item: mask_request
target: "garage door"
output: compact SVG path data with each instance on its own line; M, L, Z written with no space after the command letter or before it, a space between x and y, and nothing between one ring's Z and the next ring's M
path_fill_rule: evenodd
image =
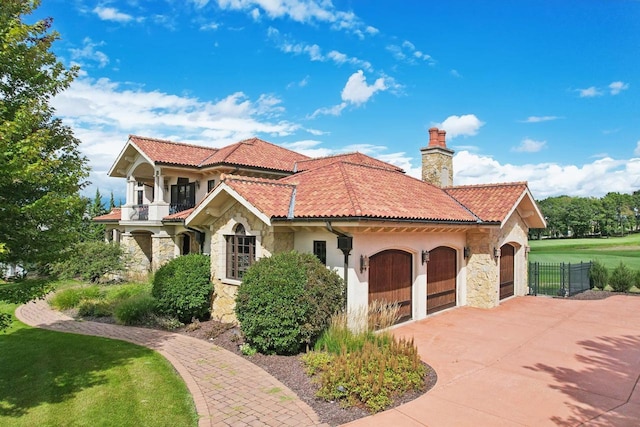
M457 272L456 261L456 253L455 249L444 247L439 247L429 251L429 260L427 264L427 315L444 309L456 306L456 276Z
M412 274L412 254L398 250L386 250L370 257L369 262L369 301L370 305L374 301L398 302L400 306L400 312L401 320L406 320L411 318L412 309L411 298Z
M515 248L508 244L501 247L500 270L500 300L514 295L514 260Z

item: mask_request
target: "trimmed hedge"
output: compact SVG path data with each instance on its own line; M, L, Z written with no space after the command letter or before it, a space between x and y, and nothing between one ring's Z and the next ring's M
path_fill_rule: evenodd
M235 311L246 340L252 347L265 354L296 354L306 346L311 346L329 324L332 315L343 308L345 298L343 281L336 273L328 269L313 254L303 254L293 251L276 254L272 257L260 259L248 269L243 278L243 282L238 291Z
M209 316L213 288L210 278L210 257L199 254L190 254L173 259L158 269L154 276L153 281L152 295L156 298L158 303L157 308L162 314L176 318L184 323L190 322L192 318L205 319Z

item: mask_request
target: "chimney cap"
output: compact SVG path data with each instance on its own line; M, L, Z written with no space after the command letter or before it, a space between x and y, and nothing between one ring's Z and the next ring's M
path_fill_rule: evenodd
M447 148L445 139L446 131L442 129L435 127L429 128L429 142L428 147L436 147Z

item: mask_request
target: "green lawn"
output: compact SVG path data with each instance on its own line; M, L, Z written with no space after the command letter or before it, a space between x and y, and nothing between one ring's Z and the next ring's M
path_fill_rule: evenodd
M623 237L598 238L586 239L568 239L530 240L531 251L529 255L529 261L534 262L559 263L559 262L576 263L597 260L609 268L615 268L621 261L633 270L640 270L640 234L633 234Z
M27 326L15 320L10 328L0 334L0 426L197 426L197 416L192 399L183 381L164 358L154 351L128 343L104 338L54 332ZM13 313L17 305L0 302L0 312Z

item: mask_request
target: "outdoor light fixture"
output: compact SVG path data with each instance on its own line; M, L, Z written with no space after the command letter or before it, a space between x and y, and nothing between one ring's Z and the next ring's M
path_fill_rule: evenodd
M197 189L200 189L200 182L201 181L197 180L195 182Z
M464 247L463 254L464 254L464 258L466 259L470 258L471 252L471 251L470 247Z
M366 256L365 255L361 255L360 258L360 272L362 273L368 269L369 265L369 258Z
M498 248L494 248L494 256L496 259L500 257L500 250Z
M429 251L425 250L423 250L421 254L422 255L421 258L422 264L424 264L429 261L430 256Z

